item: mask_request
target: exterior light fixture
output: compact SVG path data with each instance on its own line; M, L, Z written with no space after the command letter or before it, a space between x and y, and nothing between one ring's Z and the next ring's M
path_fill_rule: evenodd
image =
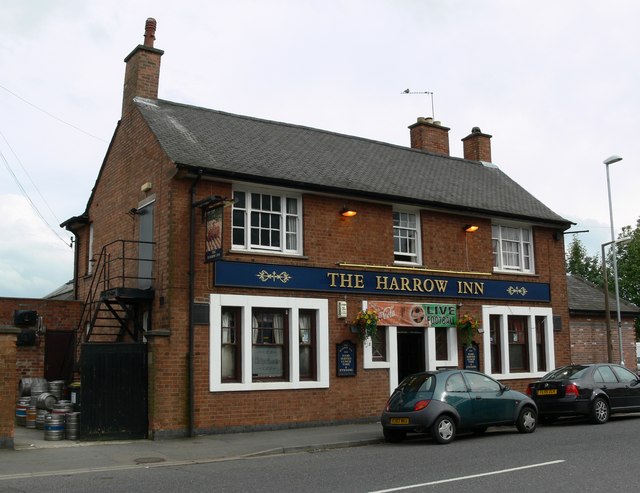
M606 171L607 185L609 208L612 250L613 264L613 269L615 288L617 319L617 326L619 349L619 355L620 363L623 367L625 363L624 358L622 336L622 326L620 308L619 283L617 267L617 252L613 217L612 200L609 173L609 165L621 161L622 157L613 154L602 162L606 165ZM609 308L607 305L605 308L608 312Z
M464 226L464 231L468 233L472 233L477 231L479 228L479 226L475 225L469 225L469 224Z
M357 211L353 209L346 207L348 206L343 206L342 211L341 209L340 214L344 217L352 217L357 215Z

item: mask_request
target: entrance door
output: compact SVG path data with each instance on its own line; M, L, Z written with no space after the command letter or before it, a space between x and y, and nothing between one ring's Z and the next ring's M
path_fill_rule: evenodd
M139 238L140 242L146 242L139 245L138 288L145 289L152 287L153 265L153 243L153 230L154 208L154 202L152 202L138 209L139 221Z
M397 334L398 368L398 382L400 382L407 376L414 373L425 371L425 345L424 336L425 332L422 330L404 330L398 327Z
M72 375L73 346L73 341L74 331L60 331L46 330L45 335L44 364L44 378L49 381L56 380L61 380L70 381Z

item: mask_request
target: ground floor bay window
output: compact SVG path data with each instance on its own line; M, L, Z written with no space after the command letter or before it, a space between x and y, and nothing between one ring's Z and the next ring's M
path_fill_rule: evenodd
M542 376L548 371L553 369L555 360L553 340L552 308L500 306L483 306L483 355L485 372L497 378L529 378Z
M329 377L328 320L328 303L326 299L265 297L215 294L210 298L210 391L234 391L328 387Z

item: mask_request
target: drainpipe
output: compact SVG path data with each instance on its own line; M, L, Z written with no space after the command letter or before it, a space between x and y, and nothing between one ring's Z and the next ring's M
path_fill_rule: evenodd
M196 207L195 196L195 189L202 176L203 171L200 169L197 176L193 182L190 191L191 198L190 217L189 262L189 286L188 290L189 306L188 322L189 328L189 349L188 353L189 377L189 431L188 436L191 437L195 436L194 429L194 400L194 395L195 391L194 386L194 344L195 340L193 318L194 303L193 301L195 289L194 287L195 277L195 216L194 212Z

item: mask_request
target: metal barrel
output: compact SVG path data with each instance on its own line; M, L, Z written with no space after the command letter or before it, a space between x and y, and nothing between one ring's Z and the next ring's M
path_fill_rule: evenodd
M32 429L36 429L36 424L37 410L35 406L31 405L29 405L26 411L26 420L25 427L28 428Z
M54 404L58 402L59 399L53 394L48 392L43 392L37 397L36 402L36 407L39 409L51 410Z
M17 425L22 426L26 426L26 418L27 410L30 404L30 397L20 397L17 402L16 406L15 419Z
M38 396L45 392L47 392L48 388L48 382L44 379L34 378L31 383L30 390L31 401L31 405L37 407L37 400Z
M43 378L33 377L24 377L20 379L19 388L20 396L31 396L33 387L42 388L44 385L44 389L40 391L46 391L48 386L47 380Z
M44 430L45 419L48 412L46 409L37 409L36 420L36 429L40 430Z
M62 414L48 414L45 419L44 435L44 439L50 441L63 440L65 432L65 416Z
M60 414L64 416L66 414L74 411L74 406L70 401L64 400L60 400L54 404L52 410L52 414Z
M58 400L62 399L62 395L64 387L65 382L62 380L53 380L55 381L50 381L48 384L48 391L56 396Z
M30 396L32 378L30 377L24 377L20 379L19 384L19 395L22 396Z
M71 412L66 414L66 420L65 427L66 427L65 431L67 440L78 440L79 436L80 416L80 412Z

